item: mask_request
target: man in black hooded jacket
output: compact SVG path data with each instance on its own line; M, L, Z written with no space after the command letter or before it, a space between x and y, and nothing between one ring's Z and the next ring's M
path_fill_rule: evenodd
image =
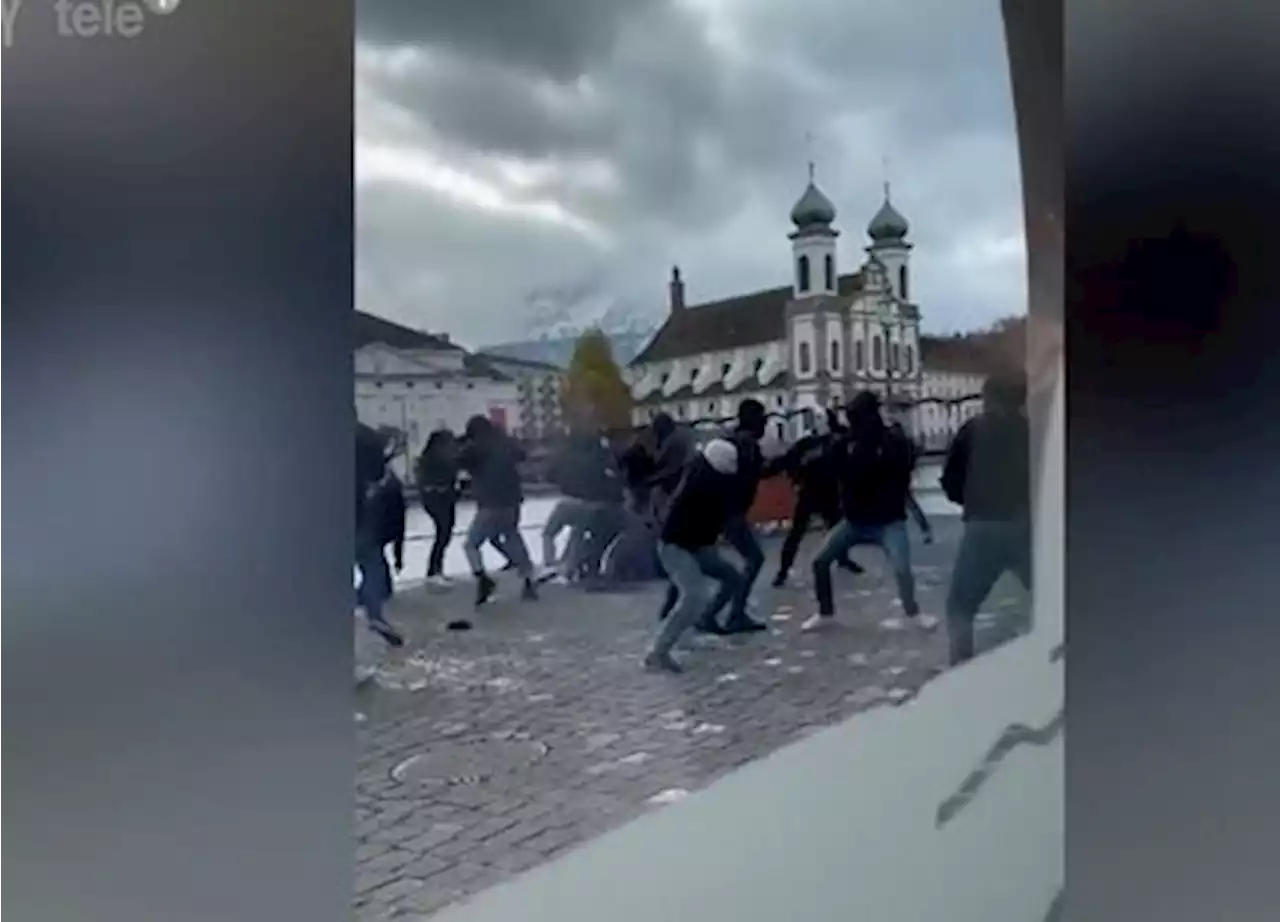
M1012 571L1027 589L1031 589L1030 448L1029 424L1025 412L1025 382L1016 376L993 376L984 387L982 414L966 423L955 436L948 452L941 483L948 498L963 508L964 529L947 599L946 612L952 665L963 663L974 656L974 622L978 609L1004 571Z
M388 470L388 439L368 426L357 423L355 452L355 565L361 575L356 604L364 610L367 625L393 647L403 646L403 637L385 618L383 606L392 593L392 581L385 555L385 546L397 540L396 526L398 513L399 541L397 545L397 567L403 566L404 504L399 482Z
M867 390L856 395L846 409L848 428L834 451L843 521L829 533L812 566L819 612L803 626L809 630L832 622L835 613L830 568L856 544L874 544L882 547L893 569L904 613L926 627L933 627L936 621L921 616L916 596L906 524L907 497L910 490L914 459L912 445L883 421L879 396Z
M833 409L818 417L817 431L800 439L779 459L769 465L769 472L782 471L788 475L795 487L796 502L789 529L782 548L778 572L773 581L775 588L785 585L803 539L815 516L822 517L829 531L841 521L838 489L833 452L842 428ZM849 555L837 560L838 566L854 574L865 572Z
M766 559L747 515L754 502L758 487L765 470L765 462L760 444L767 427L767 413L763 403L748 397L739 404L736 426L725 436L737 450L737 467L729 497L728 517L723 530L724 538L743 559L743 577L729 607L729 615L722 626L718 620L718 607L708 610L698 624L711 633L733 634L766 631L768 626L751 618L746 610L754 583Z

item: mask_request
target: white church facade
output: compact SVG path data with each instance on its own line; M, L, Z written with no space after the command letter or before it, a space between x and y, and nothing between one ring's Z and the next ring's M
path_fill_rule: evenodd
M979 406L979 401L961 399L979 394L984 377L970 364L950 362L930 368L930 341L920 335L920 308L914 299L908 222L894 207L886 184L884 202L867 227L868 243L857 272L841 273L835 207L815 184L811 166L809 183L791 213L791 281L788 285L695 306L686 305L680 269L672 269L667 320L627 369L635 401L634 422L639 426L663 411L678 420L708 424L733 416L740 401L750 396L761 401L772 415L770 436L789 441L813 429L815 415L865 389L880 393L887 403L903 405L898 416L914 437L928 447L944 443ZM919 402L929 397L962 401L951 406Z

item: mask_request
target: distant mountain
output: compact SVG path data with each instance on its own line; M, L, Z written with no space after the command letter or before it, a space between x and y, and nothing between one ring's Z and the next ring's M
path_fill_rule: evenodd
M505 343L487 346L480 350L488 354L529 361L543 362L567 369L577 339L583 330L560 330L538 339ZM615 360L623 367L636 356L654 334L653 330L634 330L610 331L602 324L612 344Z

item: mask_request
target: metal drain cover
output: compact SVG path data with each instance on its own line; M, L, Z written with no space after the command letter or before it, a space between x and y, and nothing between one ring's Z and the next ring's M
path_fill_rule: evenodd
M452 785L475 785L495 776L521 770L537 762L547 754L549 747L529 737L512 736L508 737L486 736L457 739L441 740L431 745L428 750L410 757L397 764L390 772L391 779L401 784Z

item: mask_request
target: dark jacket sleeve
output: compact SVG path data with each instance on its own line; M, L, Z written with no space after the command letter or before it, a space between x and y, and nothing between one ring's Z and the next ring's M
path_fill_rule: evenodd
M800 459L811 443L809 436L801 439L788 448L784 453L771 460L765 461L762 470L762 479L770 478L780 473L784 473L793 478L798 474Z
M941 476L941 486L948 499L955 504L963 506L964 502L965 486L968 474L970 449L974 420L970 420L962 426L949 447Z
M651 486L673 485L683 473L687 461L690 454L687 450L687 445L680 433L671 435L660 449L655 462L656 470L647 480L647 484Z

